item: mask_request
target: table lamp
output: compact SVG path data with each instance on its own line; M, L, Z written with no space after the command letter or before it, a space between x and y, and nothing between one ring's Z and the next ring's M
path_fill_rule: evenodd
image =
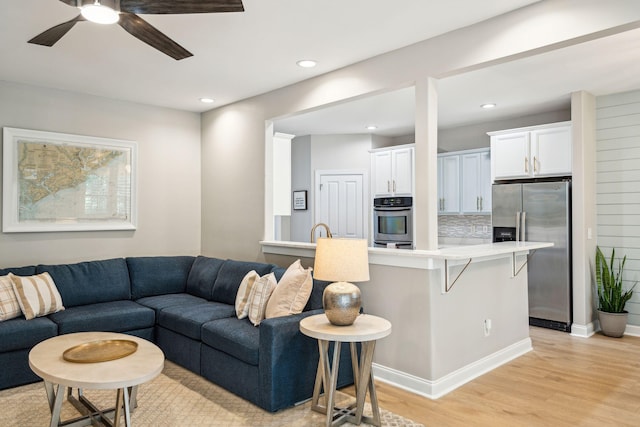
M323 293L323 306L328 319L333 325L343 326L352 325L359 314L361 305L361 296L359 288L350 282L360 282L369 280L369 269L367 240L358 239L320 238L317 243L314 266L314 278L334 282L326 287Z

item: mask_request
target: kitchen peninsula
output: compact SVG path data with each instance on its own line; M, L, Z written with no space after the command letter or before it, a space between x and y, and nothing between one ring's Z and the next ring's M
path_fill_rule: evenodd
M529 242L502 242L477 245L449 247L437 250L404 250L380 248L369 248L370 282L360 283L364 312L388 319L394 326L394 333L377 346L373 368L376 378L431 398L437 398L480 375L531 350L528 320L527 260L535 250L553 245L549 243ZM268 261L283 264L302 257L305 264L312 265L316 244L279 241L261 241L262 249Z

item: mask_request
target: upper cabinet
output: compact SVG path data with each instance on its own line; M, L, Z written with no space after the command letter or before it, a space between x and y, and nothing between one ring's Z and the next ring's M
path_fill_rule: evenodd
M487 133L491 138L491 150L492 176L493 180L572 175L572 146L571 121L546 125L493 132Z
M489 149L478 149L442 154L438 155L438 214L491 214L491 157Z
M456 155L438 155L438 214L456 214L460 212L460 156Z
M414 150L413 146L403 146L398 148L380 149L372 152L372 184L374 197L407 196L413 196L414 164Z
M466 214L487 213L491 213L491 155L489 149L484 151L466 154L461 155L462 173L462 207L461 211Z

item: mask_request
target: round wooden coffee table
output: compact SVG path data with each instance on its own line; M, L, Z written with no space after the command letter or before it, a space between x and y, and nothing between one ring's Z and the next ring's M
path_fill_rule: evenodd
M131 409L136 407L137 386L151 380L162 372L164 365L164 354L157 346L146 340L130 335L106 332L83 332L57 336L46 340L36 345L29 353L29 364L32 370L43 379L51 411L51 427L64 426L82 426L91 425L93 419L98 419L110 426L118 426L123 414L126 427L131 425ZM67 350L88 343L98 343L106 341L114 341L136 343L137 347L133 353L114 360L82 363L68 361L63 358L63 353ZM113 409L100 410L83 395L82 389L117 389L116 405ZM77 407L81 405L89 410L90 414L70 421L60 422L62 404L66 394L69 401ZM72 395L73 388L78 388L78 399Z

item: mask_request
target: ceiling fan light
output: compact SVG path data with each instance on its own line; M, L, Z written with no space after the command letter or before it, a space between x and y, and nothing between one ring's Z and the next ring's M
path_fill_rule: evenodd
M92 22L102 24L113 24L119 21L119 15L116 11L109 7L102 5L96 0L96 2L92 4L85 5L81 7L81 13L84 18Z

